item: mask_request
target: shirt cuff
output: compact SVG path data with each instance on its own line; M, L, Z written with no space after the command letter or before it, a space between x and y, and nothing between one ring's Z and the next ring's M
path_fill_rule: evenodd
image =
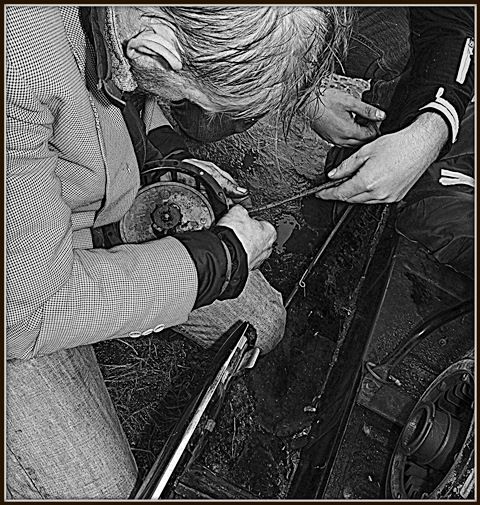
M197 269L198 285L197 297L194 307L196 309L210 304L217 299L224 300L238 297L244 289L248 275L248 259L243 246L232 229L222 226L217 226L209 230L186 232L173 236L182 243L189 253Z
M451 103L442 96L444 92L444 88L440 87L437 92L435 100L418 109L420 113L429 111L431 112L435 112L442 116L448 126L450 134L450 139L452 144L456 142L460 123L457 112Z

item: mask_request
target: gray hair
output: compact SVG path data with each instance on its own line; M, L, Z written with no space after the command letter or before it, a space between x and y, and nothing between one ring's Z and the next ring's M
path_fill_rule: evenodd
M314 94L320 93L320 81L333 72L335 64L344 57L351 25L351 16L349 7L315 6L292 7L282 6L259 7L251 6L156 6L139 8L144 16L158 17L169 24L176 33L182 55L182 69L178 74L208 96L216 109L208 112L225 113L240 118L260 116L271 110L280 110L287 115L299 107Z

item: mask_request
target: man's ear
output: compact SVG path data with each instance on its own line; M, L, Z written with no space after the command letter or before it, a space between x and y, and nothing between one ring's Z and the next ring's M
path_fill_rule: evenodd
M139 33L128 41L126 47L126 57L132 60L143 59L144 66L160 68L166 71L171 70L177 71L182 69L181 53L178 47L177 39L173 30L167 25L159 21L148 25Z

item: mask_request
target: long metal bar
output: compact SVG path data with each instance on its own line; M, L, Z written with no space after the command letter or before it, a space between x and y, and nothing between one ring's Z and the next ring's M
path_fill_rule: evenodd
M315 187L293 196L285 199L251 209L249 211L250 215L266 210L277 207L284 204L316 193L322 190L328 189L339 185L346 181L349 177L345 177L337 180L328 181Z
M247 338L245 334L248 328L248 324L243 331L237 343L231 351L201 399L200 403L196 409L192 418L188 424L180 440L161 475L155 479L156 483L152 491L148 491L149 496L146 499L158 500L163 492L171 477L199 423L201 418L219 385L224 381L230 365L237 351L243 348L247 343ZM150 471L139 490L136 494L135 498L145 498L145 493L157 470L156 463ZM158 463L160 458L156 458Z

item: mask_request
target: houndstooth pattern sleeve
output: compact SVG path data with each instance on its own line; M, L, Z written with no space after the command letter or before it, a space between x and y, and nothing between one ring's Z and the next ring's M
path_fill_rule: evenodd
M81 250L74 247L74 227L91 226L106 192L116 197L110 205L118 213L129 204L138 184L121 163L114 168L104 165L88 95L68 46L60 16L55 8L37 7L7 7L6 148L7 152L6 215L7 268L6 275L7 357L25 359L67 348L123 336L139 336L161 328L176 325L185 321L194 304L197 290L197 276L194 264L185 248L173 237L145 244L120 246L107 251L98 249ZM104 123L103 129L110 129L109 139L117 139L115 145L110 145L111 152L124 157L122 149L130 140L123 135L125 128L115 133L116 120L110 125Z

